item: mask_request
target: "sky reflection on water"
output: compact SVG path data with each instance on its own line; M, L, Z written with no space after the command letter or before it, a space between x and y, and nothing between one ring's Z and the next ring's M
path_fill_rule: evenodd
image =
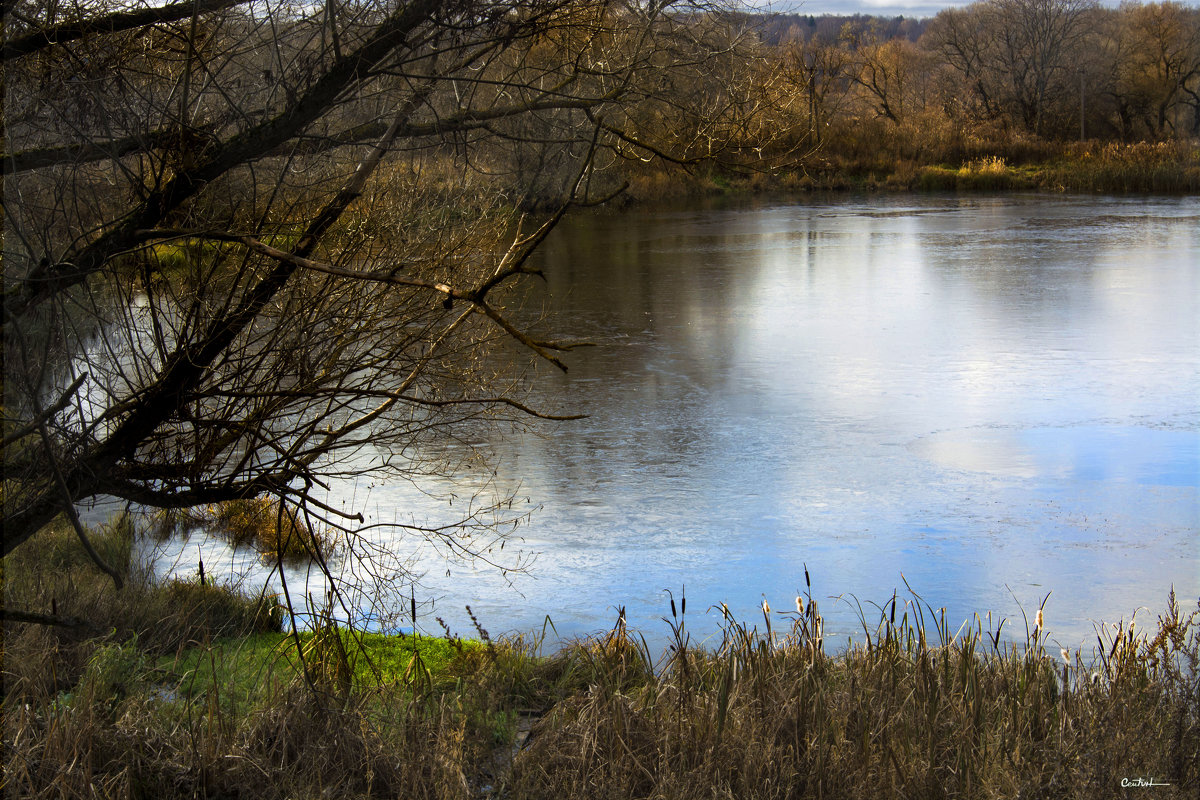
M700 639L716 630L712 606L725 601L739 617L753 619L764 596L776 607L790 607L808 566L835 644L857 631L856 601L883 603L907 583L956 622L987 611L1018 617L1052 591L1046 611L1052 638L1072 647L1092 639L1092 620L1127 618L1139 606L1159 614L1172 583L1186 605L1200 593L1200 200L1012 197L906 198L580 216L557 230L541 256L549 277L552 332L600 345L570 356L571 373L540 372L533 399L551 409L587 412L589 418L481 443L497 458L499 483L540 508L516 532L539 557L530 575L506 575L479 565L435 565L427 548L399 547L429 567L421 591L456 629L471 632L461 607L468 602L492 632L539 629L547 613L565 637L610 628L619 605L657 643L665 637L666 590L687 586L691 624ZM437 521L447 510L402 485L354 489L378 522L403 510Z

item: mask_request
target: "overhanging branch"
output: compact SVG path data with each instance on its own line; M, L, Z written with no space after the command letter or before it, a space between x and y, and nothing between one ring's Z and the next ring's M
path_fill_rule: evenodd
M100 630L97 626L83 619L38 613L13 609L0 605L0 621L72 628L82 628L94 631Z
M91 34L109 34L159 23L181 20L196 14L205 14L230 8L248 2L248 0L186 0L182 2L160 7L152 7L130 12L117 12L90 19L49 26L6 42L2 51L2 60L6 62L38 51L54 45L59 45L80 39Z
M210 183L234 168L268 154L295 136L328 110L347 89L367 79L373 65L407 40L440 6L435 0L417 0L398 8L359 49L333 64L311 88L276 116L211 148L208 157L193 169L180 171L160 190L153 192L120 224L91 243L57 263L40 266L5 294L5 312L9 317L23 315L47 299L86 280L111 257L130 248L135 242L133 235L136 230L153 227Z
M201 232L178 229L139 230L135 235L142 240L181 238L203 238L219 241L239 243L260 254L295 267L353 280L362 280L396 286L425 289L439 294L450 300L462 300L470 303L491 319L513 338L565 372L567 366L550 351L563 352L592 344L585 342L554 342L535 339L514 325L485 300L484 295L498 283L493 275L482 286L469 290L457 289L441 282L409 278L396 275L397 270L364 272L340 267L308 258L270 246L253 237L216 231ZM510 266L507 275L528 271L522 265L524 258L520 263ZM548 231L544 224L534 235L539 243ZM522 244L529 245L532 241L522 241L513 246Z

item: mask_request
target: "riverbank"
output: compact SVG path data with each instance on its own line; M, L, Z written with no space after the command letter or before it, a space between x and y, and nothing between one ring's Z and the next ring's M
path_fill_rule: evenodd
M941 153L924 158L892 157L883 152L864 155L838 151L835 144L792 162L781 157L779 167L714 167L686 172L648 169L630 176L625 202L639 204L713 195L778 194L786 195L847 191L908 192L989 192L1022 191L1083 194L1187 194L1200 192L1200 147L1190 143L1088 143L980 146L958 153Z
M128 579L120 592L72 546L68 530L46 537L36 555L19 551L4 561L7 608L42 609L70 627L6 623L4 641L5 789L22 797L713 797L1037 796L1122 797L1130 780L1154 782L1156 797L1192 797L1200 786L1200 685L1200 609L1169 599L1155 626L1102 626L1093 652L1059 652L1048 644L1054 623L1039 609L1031 618L953 631L938 610L919 598L897 596L864 621L860 644L830 653L819 604L805 595L793 610L764 609L756 620L724 619L721 640L704 649L691 646L684 598L671 600L670 647L661 657L620 620L609 632L544 653L539 637L458 639L353 634L326 623L292 636L273 602L204 583L153 583L128 560L131 529L114 524L94 537L99 551Z

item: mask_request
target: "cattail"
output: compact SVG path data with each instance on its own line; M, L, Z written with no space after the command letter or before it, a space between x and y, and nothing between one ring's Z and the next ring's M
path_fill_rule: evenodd
M1071 662L1070 658L1070 654L1068 650L1063 648L1059 650L1061 655L1063 662L1069 666Z
M797 596L795 599L797 613L802 615L804 612L804 605L803 600L801 596Z
M765 615L769 615L771 611L769 604L764 598L762 605L762 610Z
M725 619L729 619L729 611L726 603L722 602L721 605L722 614Z
M1043 612L1041 608L1037 612L1035 619L1035 628L1040 630L1043 626Z

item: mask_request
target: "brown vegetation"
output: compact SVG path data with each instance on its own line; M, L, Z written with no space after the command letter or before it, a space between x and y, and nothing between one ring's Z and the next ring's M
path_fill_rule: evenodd
M676 181L678 194L719 190L723 182L755 191L861 188L912 190L1030 190L1084 192L1195 192L1200 180L1200 9L1180 2L1125 3L1114 10L1087 0L982 0L965 7L948 9L928 20L783 15L755 22L760 42L756 66L760 95L757 128L738 140L740 160L719 165L720 182ZM980 170L978 164L999 162L1005 168ZM667 194L660 185L648 197Z
M745 798L1004 797L1097 798L1126 796L1121 780L1156 780L1155 797L1192 797L1200 786L1200 609L1181 609L1172 595L1156 624L1097 625L1098 641L1090 653L1058 651L1048 645L1053 624L1039 609L1015 640L981 620L958 631L920 597L891 598L848 650L830 655L818 606L810 596L798 598L796 611L774 612L764 605L761 627L724 615L719 644L695 648L687 631L686 599L668 621L673 643L661 661L621 619L610 633L543 655L537 638L506 640L468 647L450 640L441 667L414 652L388 664L377 639L340 634L325 623L303 638L303 669L286 639L274 655L238 656L254 639L212 639L217 629L172 606L143 602L167 629L189 631L176 657L158 657L170 643L147 628L132 639L127 625L97 639L60 629L9 623L5 629L5 789L15 796L44 798L129 797ZM106 582L91 603L101 616L115 610L116 594ZM27 562L25 576L46 571Z

